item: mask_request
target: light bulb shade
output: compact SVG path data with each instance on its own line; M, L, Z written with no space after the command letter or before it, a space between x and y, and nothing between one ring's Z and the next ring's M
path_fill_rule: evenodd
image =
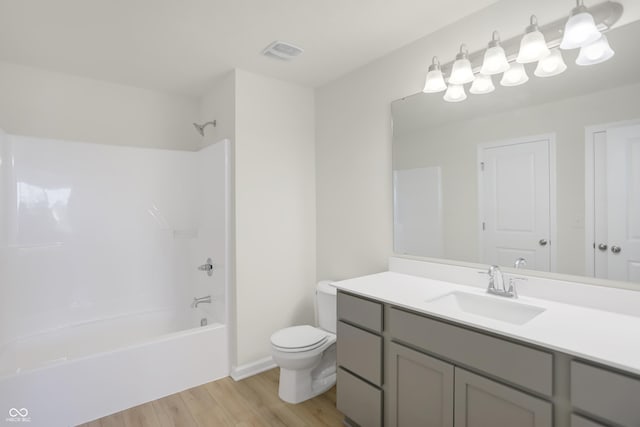
M447 89L447 86L444 80L443 74L440 69L435 69L437 70L432 70L427 73L425 84L423 90L424 93L434 93L441 92Z
M601 34L597 28L593 17L584 6L579 6L573 10L571 15L566 24L562 40L560 46L561 49L571 49L580 48L597 40Z
M456 85L460 85L472 82L474 78L474 76L470 62L466 57L461 59L456 59L453 65L451 75L449 79L449 83Z
M460 85L453 84L449 84L448 88L444 95L443 99L448 102L460 102L466 100L467 96L464 89L464 86Z
M599 39L581 48L576 63L578 65L585 66L598 64L606 61L613 57L615 53L610 46L608 42L607 37L603 34Z
M548 48L543 34L538 30L536 30L525 34L521 40L519 53L516 59L516 62L523 64L535 62L539 61L546 57L550 54L550 50Z
M469 91L473 94L487 94L493 92L495 89L491 76L480 74L475 78Z
M486 75L492 75L502 73L509 69L509 64L506 57L504 49L499 45L490 47L485 51L484 57L483 64L481 68L480 73Z
M551 77L562 73L568 68L564 61L561 52L558 47L551 50L550 55L546 57L539 61L534 74L538 77Z
M517 63L512 63L510 69L505 72L500 82L502 86L517 86L526 83L529 79L523 64Z

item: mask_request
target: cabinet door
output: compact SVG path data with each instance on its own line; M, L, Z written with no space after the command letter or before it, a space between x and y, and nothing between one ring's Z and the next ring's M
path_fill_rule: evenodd
M552 427L552 404L509 387L456 367L455 372L455 427Z
M454 370L453 365L446 363L400 345L392 343L390 347L389 361L390 377L389 393L391 417L391 426L403 427L427 426L432 427L453 427L453 378Z

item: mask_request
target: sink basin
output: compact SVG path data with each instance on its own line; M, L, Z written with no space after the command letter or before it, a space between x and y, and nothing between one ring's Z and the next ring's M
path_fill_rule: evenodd
M455 311L467 313L517 325L523 325L545 311L545 308L540 307L506 299L500 296L482 295L458 291L449 293L426 301L431 307L449 311Z

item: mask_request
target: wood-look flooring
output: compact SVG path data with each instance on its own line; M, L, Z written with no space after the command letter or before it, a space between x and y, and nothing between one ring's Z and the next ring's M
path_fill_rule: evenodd
M343 415L336 409L336 391L335 387L322 395L296 405L289 404L280 400L278 394L279 368L236 382L229 377L162 398L82 425L81 427L200 427L235 426L242 427L285 426L289 427L342 426Z

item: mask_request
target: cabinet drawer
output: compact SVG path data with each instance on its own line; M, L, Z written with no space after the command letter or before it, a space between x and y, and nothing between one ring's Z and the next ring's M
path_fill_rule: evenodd
M571 361L571 401L573 406L591 414L627 427L640 427L640 380L626 376L579 362Z
M340 292L338 292L337 309L338 320L344 320L375 332L381 333L383 329L382 314L382 304L374 302Z
M382 362L383 342L381 337L339 321L337 328L337 362L339 366L342 366L372 383L379 386L382 386Z
M378 427L382 425L382 390L379 389L363 381L340 368L337 373L337 409L362 427Z
M553 355L549 353L466 329L393 308L390 311L389 326L392 338L415 346L460 364L472 367L544 395L552 396Z
M571 427L607 427L602 424L597 423L577 415L573 414L571 416Z

